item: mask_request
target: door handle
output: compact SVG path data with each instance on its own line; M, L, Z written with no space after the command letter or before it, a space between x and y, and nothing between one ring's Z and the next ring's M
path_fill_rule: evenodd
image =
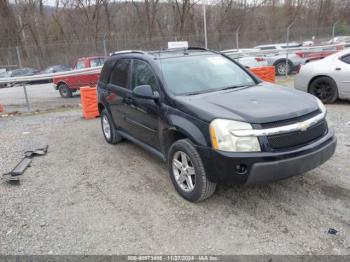
M130 103L134 100L130 97L126 97L125 99L124 97L124 99L126 103Z
M336 71L341 71L343 69L339 68L335 68Z

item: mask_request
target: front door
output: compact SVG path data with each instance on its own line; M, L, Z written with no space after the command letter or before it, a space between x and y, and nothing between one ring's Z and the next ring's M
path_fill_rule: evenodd
M106 99L109 105L114 122L117 128L122 130L126 130L126 126L125 117L128 107L126 103L131 93L130 89L128 89L128 85L129 85L128 81L129 77L130 65L131 64L129 59L119 59L115 64L110 76L109 81L107 88L108 96L107 94Z
M156 101L149 99L137 98L131 95L127 101L129 108L127 109L126 118L128 128L128 132L133 136L146 144L160 150L160 145L158 133L159 127L159 105ZM145 85L150 85L154 92L159 92L159 83L150 65L145 61L134 59L132 65L131 89L133 90L136 86Z

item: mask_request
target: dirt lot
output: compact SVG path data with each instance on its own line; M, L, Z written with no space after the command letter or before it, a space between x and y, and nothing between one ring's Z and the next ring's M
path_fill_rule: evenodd
M129 142L114 146L106 144L101 133L99 119L82 120L78 97L62 100L50 85L29 88L29 93L34 109L51 109L55 112L44 112L0 118L0 174L9 171L19 161L25 150L49 144L49 153L45 156L34 159L31 167L25 172L19 186L9 185L0 180L0 254L190 254L350 254L350 117L349 113L350 103L344 102L328 106L329 124L337 130L338 147L333 158L322 166L302 176L264 186L227 188L220 186L213 197L200 204L193 204L185 201L175 192L167 173L166 166L156 158ZM22 89L18 88L0 90L0 98L8 112L15 110L25 111ZM336 235L326 234L330 227L339 231ZM283 80L283 84L290 85L291 81ZM72 104L75 108L61 108Z
M263 186L226 188L221 186L213 197L202 203L194 204L185 201L176 193L167 174L166 166L156 158L129 142L114 146L106 144L101 133L99 119L83 120L79 108L59 110L55 112L0 118L0 173L10 171L26 150L48 144L50 149L46 156L36 158L23 176L19 186L8 185L4 181L0 181L0 254L184 254L350 254L350 169L349 165L350 151L350 102L342 102L328 106L329 124L337 130L338 147L333 158L322 166L302 176ZM330 227L339 231L336 235L326 234Z

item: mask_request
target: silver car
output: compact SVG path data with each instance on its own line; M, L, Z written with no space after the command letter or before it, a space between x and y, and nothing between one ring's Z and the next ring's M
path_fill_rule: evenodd
M229 49L231 50L226 50L220 51L223 53L238 62L242 65L247 68L256 67L268 66L268 63L266 59L260 55L261 56L258 56L253 53L257 51L258 50L252 49Z
M260 45L255 47L255 49L263 51L264 55L267 60L268 64L275 67L276 75L285 75L287 70L286 57L287 43L282 43L280 44L276 44ZM293 71L297 71L301 65L305 63L305 59L296 54L295 51L288 51L288 74L292 73ZM297 48L301 46L299 43L293 42L288 44L288 48Z
M323 59L303 65L295 79L294 85L296 89L311 93L320 99L325 103L334 103L338 98L343 99L350 99L350 50L345 50L329 56Z

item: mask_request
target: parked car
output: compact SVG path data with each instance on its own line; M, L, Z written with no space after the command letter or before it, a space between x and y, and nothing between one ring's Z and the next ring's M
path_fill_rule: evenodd
M276 75L285 75L287 69L289 74L299 70L300 65L305 63L305 60L291 51L288 55L288 63L286 63L286 56L285 49L287 48L287 44L271 44L267 45L259 45L254 48L263 51L271 50L271 53L265 53L264 56L266 57L268 64L275 67ZM288 48L295 48L301 46L299 43L293 42L288 44Z
M254 49L265 50L283 50L287 48L294 48L301 47L302 45L296 42L291 42L290 44L289 42L287 46L287 43L269 44L263 45L259 45L255 47L254 48Z
M69 71L72 69L69 66L65 65L52 65L54 66L50 66L46 68L39 73L43 74L47 74L61 72Z
M48 74L61 72L70 71L71 69L69 66L65 65L52 65L54 66L50 66L39 72L36 74ZM43 80L39 80L31 81L30 84L39 84L52 83L53 81L53 79L47 79Z
M37 69L25 67L23 68L16 69L9 71L10 77L15 77L26 76L30 76L38 74L40 71Z
M58 76L53 78L54 88L59 91L61 97L66 98L72 97L73 93L77 91L84 86L96 86L100 73L87 73L82 75L83 74L68 76ZM81 69L95 67L102 66L105 60L105 56L96 56L90 57L79 58L73 69Z
M329 56L321 60L309 63L301 67L299 74L296 76L294 86L298 89L312 94L317 97L325 103L334 103L338 98L343 99L350 99L350 50L344 50Z
M350 36L337 36L331 39L327 42L325 43L330 44L337 44L346 43L350 43Z
M333 155L336 145L336 139L333 129L327 127L326 109L320 100L306 93L261 81L238 63L218 52L197 48L189 48L151 52L133 51L117 53L109 58L104 64L98 84L98 108L100 112L102 132L106 141L111 144L118 144L125 138L139 145L168 163L168 169L172 183L179 194L189 201L196 202L206 199L214 193L217 183L228 185L265 183L304 173L322 164ZM157 176L161 174L151 174Z
M3 78L11 77L10 76L10 71L2 71L0 74L0 79ZM0 83L0 88L4 88L7 87L7 84L5 83L1 84Z
M38 74L41 71L37 70L38 69L23 67L25 68L21 68L8 71L4 73L2 77L15 77L30 76ZM2 84L1 87L5 87L14 85L17 83L11 83L10 85L8 84ZM29 80L28 84L32 84L31 80L30 82Z
M231 50L226 50L220 51L223 53L241 64L247 68L256 67L268 66L268 62L267 61L264 57L255 55L254 54L249 52L254 52L254 49L229 49Z

